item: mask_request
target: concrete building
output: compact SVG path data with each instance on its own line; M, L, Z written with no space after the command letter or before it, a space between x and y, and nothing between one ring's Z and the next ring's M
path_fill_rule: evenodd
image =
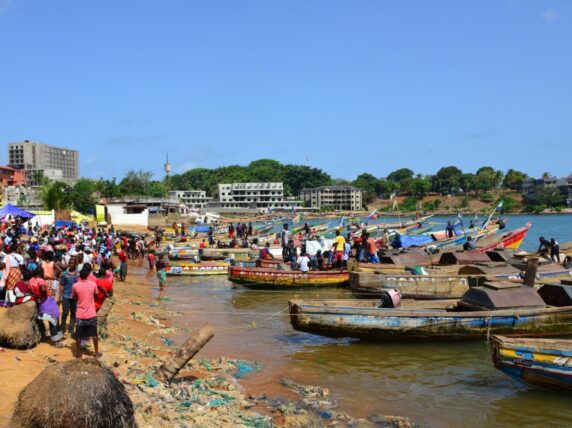
M6 166L0 166L0 185L5 186L11 186L22 185L26 184L26 172L22 171Z
M40 172L43 172L44 176L50 178L50 176L57 180L72 183L76 181L79 177L79 152L76 150L52 146L27 140L20 142L13 142L8 145L8 155L9 165L15 169L33 172L33 174L27 174L30 180L37 179ZM61 171L61 174L56 172L53 171Z
M318 208L325 208L337 210L355 211L362 209L362 191L352 186L322 186L320 187L303 189L299 194L307 206Z
M522 185L522 192L525 198L534 201L536 200L536 194L539 189L552 188L558 189L566 203L568 207L572 207L572 174L567 177L562 178L550 177L545 177L538 179L533 179L525 180Z
M27 187L23 185L11 185L3 187L2 197L2 204L4 205L8 203L22 207L42 207L42 202L40 196L41 190L36 187Z
M163 227L170 226L173 222L190 224L196 217L189 212L189 209L185 205L161 198L143 197L138 198L121 198L108 200L105 204L107 215L112 224L117 225L124 225L152 227L162 226Z
M198 190L191 190L185 191L175 190L168 193L170 199L176 201L183 203L189 208L196 210L201 210L206 207L207 202L211 201L214 198L206 196L206 191Z
M268 183L227 183L218 185L218 200L209 201L206 207L208 211L223 213L262 213L271 210L290 210L302 207L302 201L296 199L284 197L284 190L282 182L270 182Z

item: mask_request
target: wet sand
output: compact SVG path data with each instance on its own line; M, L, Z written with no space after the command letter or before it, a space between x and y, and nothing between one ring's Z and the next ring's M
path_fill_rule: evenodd
M215 325L215 339L206 345L180 373L175 384L170 389L155 383L151 375L160 362L167 359L188 336L191 332L199 328L206 319L190 320L177 312L173 301L177 294L170 291L159 292L154 272L150 272L142 260L131 262L126 283L116 281L114 285L114 304L108 319L106 337L100 341L100 350L103 354L102 362L111 368L126 388L135 406L137 423L143 427L174 426L186 425L201 426L321 426L337 421L338 426L354 425L373 426L372 422L365 419L356 419L335 410L336 404L330 400L328 391L319 387L309 387L283 381L284 372L267 360L261 366L255 360L263 355L257 352L245 352L244 346L233 353L233 341L227 341L229 329L216 331L217 315L211 315L208 320ZM0 354L0 389L4 398L4 406L0 406L0 426L5 426L10 418L20 391L48 365L73 358L71 348L73 340L68 336L63 342L66 347L56 348L49 343L42 343L30 350L16 350L4 349ZM412 426L409 420L389 417L383 420L390 426ZM230 327L234 339L239 340L244 326ZM196 303L208 310L208 295L203 300ZM86 355L93 355L92 344Z

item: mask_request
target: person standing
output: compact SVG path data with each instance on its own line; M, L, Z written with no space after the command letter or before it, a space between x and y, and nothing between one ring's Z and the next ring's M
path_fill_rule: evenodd
M159 254L158 259L156 263L157 277L159 281L160 290L163 291L163 290L166 285L166 264L165 262L162 254Z
M283 259L285 262L288 255L289 230L289 226L286 222L283 226L283 231L282 229L280 240L281 238L282 253Z
M62 333L65 334L68 314L70 318L69 329L69 333L73 333L76 319L76 306L77 302L72 298L72 288L79 278L79 275L77 271L77 262L75 258L71 258L67 270L63 272L60 278L60 302L62 305L61 328Z
M366 244L367 244L368 258L370 263L380 263L379 256L378 258L377 251L377 247L375 239L368 234L366 235L367 239Z
M95 353L95 357L101 357L102 354L99 352L97 326L97 318L95 302L95 298L98 293L97 285L94 281L87 279L90 274L90 270L87 266L79 272L79 280L72 286L72 297L77 300L76 323L76 329L72 336L75 340L76 350L76 358L82 359L81 340L86 340L93 337Z
M340 235L340 230L335 231L336 236L335 241L332 247L334 255L333 258L332 263L336 263L336 267L341 270L342 268L344 258L345 246L345 238Z
M125 246L122 246L120 252L118 253L118 257L120 261L119 274L120 281L124 282L126 280L127 272L127 259L128 257L125 251Z
M553 238L550 239L551 246L550 250L551 260L555 263L560 263L559 243Z
M113 286L112 282L106 279L106 270L104 267L100 267L100 269L94 274L95 278L95 282L97 286L98 290L97 294L94 299L96 312L98 312L104 302L106 298L113 296Z

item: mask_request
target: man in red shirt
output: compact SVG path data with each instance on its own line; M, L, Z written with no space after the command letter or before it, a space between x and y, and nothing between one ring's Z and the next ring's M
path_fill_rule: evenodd
M127 258L128 258L127 254L125 250L126 246L122 246L121 249L118 254L118 257L120 261L120 265L119 272L120 281L125 281L127 273Z
M98 293L98 288L96 283L88 278L90 271L89 266L80 270L80 279L72 286L72 297L77 300L76 319L76 329L72 336L76 342L76 358L82 358L81 339L93 338L95 353L96 357L101 357L98 346L97 317L95 303L95 298Z
M111 281L105 279L107 274L105 267L101 267L95 274L95 282L99 291L95 297L95 307L97 313L107 297L111 297L113 294L113 285Z

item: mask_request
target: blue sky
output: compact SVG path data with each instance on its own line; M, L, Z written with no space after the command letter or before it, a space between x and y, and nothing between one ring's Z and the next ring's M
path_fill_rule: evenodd
M271 158L287 163L303 163L307 155L311 165L324 169L334 177L353 178L364 170L380 177L401 166L428 174L451 163L469 172L485 164L504 170L514 167L536 176L545 171L558 175L572 174L572 2L568 1L321 1L154 1L0 0L0 144L26 139L80 149L82 176L120 178L129 168L152 170L160 178L166 151L176 173L194 167L246 164L257 158ZM6 148L0 149L0 162L6 162Z

